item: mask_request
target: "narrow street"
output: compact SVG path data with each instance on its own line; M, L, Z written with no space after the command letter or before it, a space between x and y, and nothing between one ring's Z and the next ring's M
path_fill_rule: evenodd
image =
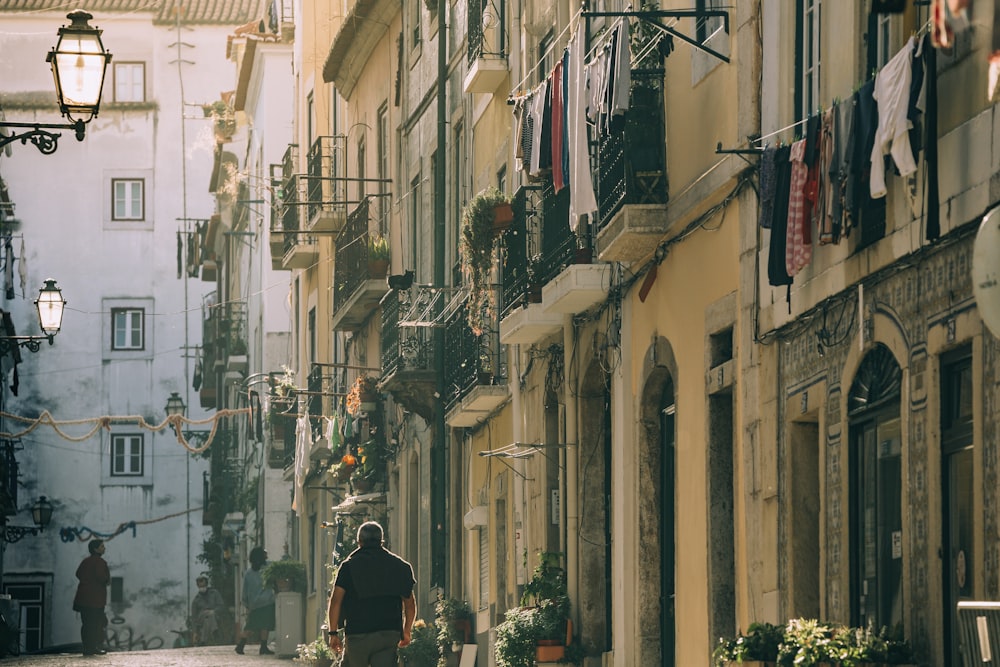
M0 665L13 664L28 667L74 667L86 665L105 667L233 667L244 665L251 667L291 667L295 664L291 657L267 656L258 656L257 647L247 647L244 656L236 655L232 646L214 646L138 651L111 652L106 655L85 657L78 653L65 653L59 654L10 656L0 661Z

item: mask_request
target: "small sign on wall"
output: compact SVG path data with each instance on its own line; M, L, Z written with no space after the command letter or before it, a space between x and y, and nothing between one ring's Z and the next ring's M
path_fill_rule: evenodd
M551 497L551 521L552 525L560 525L561 505L560 493L558 489L552 489L550 493Z

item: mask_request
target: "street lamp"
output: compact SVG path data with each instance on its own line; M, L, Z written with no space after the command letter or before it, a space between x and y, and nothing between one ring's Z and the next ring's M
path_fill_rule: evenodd
M38 298L35 302L40 327L45 336L20 336L16 335L0 336L0 357L18 347L25 347L32 352L37 352L40 348L41 341L46 340L52 346L54 335L60 331L64 309L66 302L59 287L54 279L46 279L40 289Z
M29 535L35 536L42 532L50 524L53 511L53 506L45 496L40 496L31 508L32 519L36 527L18 526L3 526L3 538L5 542L10 543L16 542Z
M0 122L0 127L21 129L26 131L7 136L0 134L0 148L16 140L25 145L29 140L44 154L55 153L60 134L47 131L51 129L72 129L78 141L84 140L86 123L98 115L107 65L111 60L112 54L105 49L100 38L103 30L90 26L89 21L94 16L80 8L66 15L71 22L69 26L62 26L58 31L58 42L46 56L53 74L60 112L71 122L67 124L25 123Z

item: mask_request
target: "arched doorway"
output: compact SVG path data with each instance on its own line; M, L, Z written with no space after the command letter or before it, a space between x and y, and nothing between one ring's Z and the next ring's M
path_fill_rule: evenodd
M851 623L856 626L893 627L902 623L903 534L902 529L902 445L900 407L902 370L885 344L877 344L865 357L857 371L848 396L848 412L850 428L849 474Z
M663 340L658 340L646 357L655 361L647 369L642 395L640 418L642 438L638 450L638 491L637 496L639 521L637 542L639 579L637 617L639 629L639 644L636 664L672 667L676 666L676 647L677 643L675 590L677 553L675 524L676 512L676 423L679 414L676 405L676 366L671 347Z
M611 516L613 500L611 482L612 439L610 378L602 364L592 363L581 383L578 407L580 416L579 441L579 465L580 503L579 552L580 575L579 602L581 627L580 634L588 655L598 655L613 650L612 615L613 596Z

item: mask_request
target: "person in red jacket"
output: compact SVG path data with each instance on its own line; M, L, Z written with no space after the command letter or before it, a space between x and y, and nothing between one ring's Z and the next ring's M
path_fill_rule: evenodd
M72 609L80 613L82 622L81 633L83 655L99 655L107 653L104 649L107 620L104 609L107 599L107 588L110 582L110 573L108 565L102 557L105 552L104 540L94 539L89 542L88 547L90 555L82 561L76 572L79 582Z

